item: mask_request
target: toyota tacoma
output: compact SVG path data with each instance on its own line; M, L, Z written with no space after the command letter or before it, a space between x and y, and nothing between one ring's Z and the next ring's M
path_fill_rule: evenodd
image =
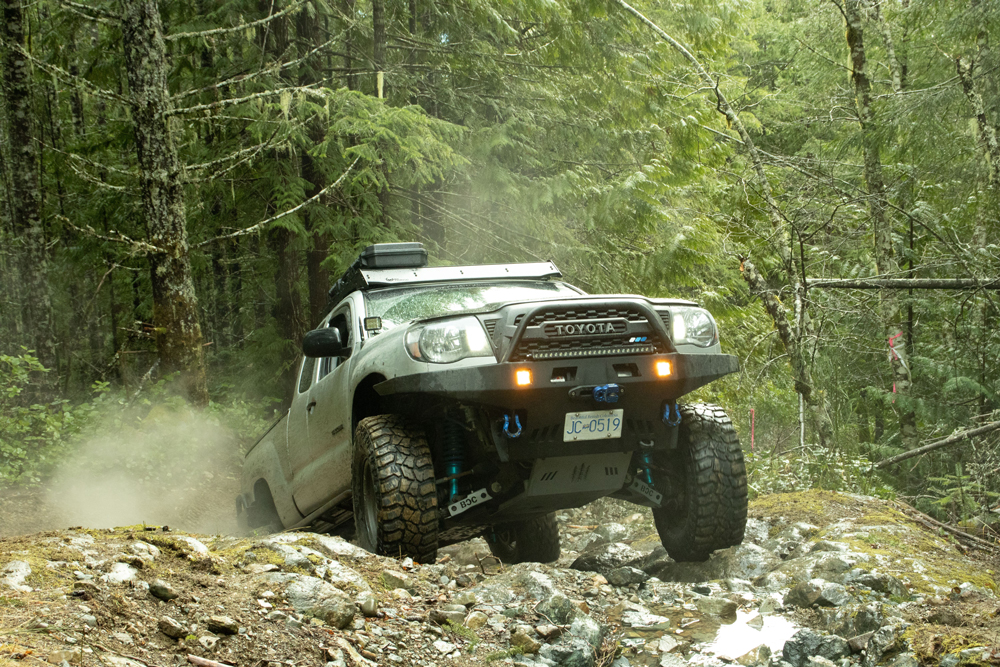
M735 357L721 352L715 318L691 301L626 295L590 295L565 281L553 263L431 267L419 242L370 245L330 290L331 310L306 337L291 408L248 450L236 510L247 530L310 529L327 532L355 531L358 544L375 553L433 563L438 547L481 535L501 562L554 561L560 552L555 512L609 496L650 508L664 548L676 561L702 561L714 551L742 542L747 514L746 474L741 447L731 422L720 406L679 403L684 395L739 368Z

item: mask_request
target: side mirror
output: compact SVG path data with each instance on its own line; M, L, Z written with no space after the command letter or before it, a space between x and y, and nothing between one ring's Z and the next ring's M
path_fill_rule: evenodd
M339 330L333 326L310 331L304 335L302 347L305 356L311 358L334 357L344 357L349 356L350 350L344 348Z

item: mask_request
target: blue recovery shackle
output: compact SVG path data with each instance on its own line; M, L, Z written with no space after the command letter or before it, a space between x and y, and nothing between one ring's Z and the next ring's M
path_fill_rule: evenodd
M678 404L675 402L666 404L663 420L666 425L672 427L680 425L682 419Z
M513 439L519 437L522 432L522 427L518 416L515 412L514 417L514 422L517 430L513 432L510 431L510 416L504 413L503 422L503 433L509 438Z

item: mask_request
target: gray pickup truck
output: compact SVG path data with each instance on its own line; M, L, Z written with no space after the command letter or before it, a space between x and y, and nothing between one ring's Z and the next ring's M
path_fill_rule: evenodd
M739 440L725 411L713 405L677 403L684 394L739 369L735 356L721 354L716 324L711 314L690 301L626 295L589 295L564 281L552 262L499 265L430 267L421 243L370 245L330 291L332 310L305 338L297 385L290 409L248 450L236 510L247 530L301 528L330 532L355 532L360 546L377 553L433 563L439 546L482 535L497 558L506 563L557 560L560 547L554 512L610 496L650 508L667 554L679 561L698 561L743 539L747 510L745 466Z

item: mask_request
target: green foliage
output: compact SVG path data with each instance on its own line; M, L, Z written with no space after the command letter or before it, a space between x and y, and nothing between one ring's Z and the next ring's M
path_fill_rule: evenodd
M475 650L480 641L478 635L471 629L461 624L446 620L444 626L447 630L456 636L468 642L467 650L470 654L475 652Z
M35 357L26 351L17 356L0 355L0 481L31 483L39 481L41 475L48 471L65 455L72 437L80 432L93 418L100 395L107 391L107 385L102 383L95 384L96 400L72 406L67 400L58 400L46 403L32 402L32 385L38 387L37 377L48 372Z
M950 521L963 522L982 516L1000 501L1000 494L985 483L963 473L961 464L956 463L952 473L929 478L928 497L920 499L919 505L925 506L933 515L945 517Z
M894 489L872 471L872 463L867 457L813 445L808 445L803 448L783 453L761 449L746 455L748 483L752 497L768 494L820 489L869 495L885 498L893 498L896 494Z

